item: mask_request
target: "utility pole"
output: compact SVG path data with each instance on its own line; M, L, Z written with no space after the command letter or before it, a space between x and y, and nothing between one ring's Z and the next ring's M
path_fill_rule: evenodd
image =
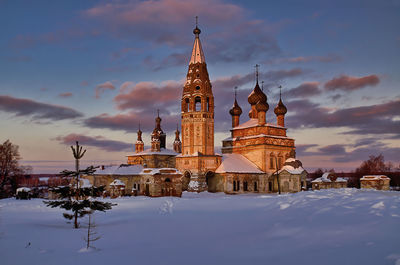
M278 193L281 194L280 183L279 175L278 171L279 171L277 159L277 157L275 157L276 167L276 171L275 173L277 177L278 189Z

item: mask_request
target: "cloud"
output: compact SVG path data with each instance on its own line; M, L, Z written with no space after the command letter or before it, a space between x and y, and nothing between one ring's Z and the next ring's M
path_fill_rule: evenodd
M284 103L287 105L289 114L287 120L288 127L295 128L321 128L344 127L348 127L350 130L344 133L348 134L397 134L400 130L400 121L393 118L400 115L400 99L368 106L363 106L339 109L331 109L312 102L306 98L301 100L294 100Z
M16 114L16 116L31 116L33 120L37 120L44 119L56 121L59 120L71 119L78 118L83 116L83 114L71 108L58 105L43 103L28 99L18 98L12 97L10 96L0 95L0 110L5 112L12 113Z
M297 87L287 90L283 92L284 98L306 98L317 95L321 94L321 90L319 88L319 82L305 82Z
M376 75L372 75L361 77L354 77L346 75L341 75L341 76L333 78L333 79L325 83L325 89L329 91L339 90L348 91L358 90L367 86L376 86L380 81L379 77Z
M97 5L84 11L81 16L102 21L105 25L109 25L108 30L113 30L115 34L126 34L128 29L134 30L148 37L152 35L157 39L167 41L170 39L171 35L169 31L172 30L172 26L178 26L180 28L189 21L194 22L194 17L199 14L201 21L206 21L213 25L217 25L222 22L231 20L235 18L242 19L244 10L240 7L232 4L227 4L217 0L207 0L199 2L192 0L162 0L154 1L147 0L143 1L133 1L129 2L111 1ZM145 32L150 27L157 27L157 31L150 33ZM164 25L162 31L158 26ZM138 26L145 26L142 29Z
M294 68L288 70L284 69L278 70L273 70L259 73L259 80L275 83L286 79L301 76L309 72L309 70L305 70L301 68ZM255 73L249 73L244 75L239 75L239 74L227 77L222 77L218 78L212 82L213 86L218 89L224 88L228 88L231 90L236 86L240 87L241 86L250 83L250 82L255 83Z
M156 110L152 110L151 112L147 111L139 112L129 112L131 113L113 115L103 114L86 119L84 123L87 127L94 128L99 128L115 130L122 130L128 132L137 132L139 123L140 123L142 132L149 132L153 130L155 126ZM171 131L175 129L177 123L180 123L180 115L176 114L166 114L161 111L160 116L162 119L162 123L161 125L164 131Z
M96 86L95 91L95 96L97 99L107 90L115 90L116 88L110 81L106 81L105 83L100 84Z
M171 105L175 105L180 107L179 101L181 96L183 84L181 82L173 81L166 81L159 85L153 82L141 82L136 84L129 87L128 83L123 83L123 92L119 93L114 99L118 109L123 110L131 109L140 110L146 109L149 107L156 109L157 108L161 109L166 108ZM153 107L156 103L157 107Z
M141 41L149 42L156 45L167 45L170 49L170 54L164 58L154 57L146 57L143 62L153 70L178 65L189 60L191 47L194 37L191 33L194 25L194 17L199 16L200 27L207 36L207 42L202 45L206 51L206 58L209 63L221 62L248 62L264 56L279 53L280 49L274 36L275 32L291 22L285 20L272 23L262 20L255 20L249 17L249 12L241 6L217 0L206 0L202 1L192 0L146 0L129 2L113 1L98 4L82 12L82 18L95 23L97 27L101 27L105 33L116 38L130 39L134 36ZM124 54L122 50L112 54L113 58L119 58Z
M88 81L84 80L79 84L84 87L85 87L89 85Z
M370 138L362 139L358 142L365 142L361 145L357 144L353 146L352 145L340 144L329 145L320 147L315 151L306 151L301 153L301 156L317 156L323 158L321 159L327 158L335 162L344 163L349 162L364 161L368 159L370 155L376 155L383 154L386 161L399 162L399 157L398 155L400 151L400 147L391 147L386 145L378 140L374 141Z
M10 40L9 45L11 48L19 50L24 49L29 49L39 45L56 44L63 44L74 39L78 39L87 36L95 36L99 33L93 30L82 30L82 24L78 25L74 25L66 29L59 29L55 31L43 33L38 35L26 34L19 34Z
M329 54L325 56L303 56L293 57L283 58L271 59L264 62L267 64L271 64L290 63L299 63L318 62L327 63L338 62L342 60L342 57L338 55L334 54Z
M134 144L120 141L110 140L105 138L101 136L95 136L93 137L84 135L76 134L69 134L65 136L59 136L54 139L66 145L74 145L76 141L79 141L81 145L86 146L90 146L95 147L102 150L110 152L114 152L127 151L132 150Z
M74 95L70 92L64 92L66 93L61 93L60 92L59 97L66 98L71 97Z

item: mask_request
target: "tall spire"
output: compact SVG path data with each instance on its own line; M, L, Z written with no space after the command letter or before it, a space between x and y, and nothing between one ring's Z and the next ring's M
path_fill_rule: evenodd
M199 37L199 33L200 35L201 31L198 27L198 18L196 15L196 26L193 32L195 35L195 39L192 51L190 62L189 64L201 63L205 63L205 57L203 52L201 43Z

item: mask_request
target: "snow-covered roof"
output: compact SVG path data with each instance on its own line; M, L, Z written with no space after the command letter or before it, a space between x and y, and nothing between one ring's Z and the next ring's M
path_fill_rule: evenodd
M95 170L97 171L93 174L96 175L138 175L142 171L143 167L142 165L123 165L119 166L112 166L106 167L103 169Z
M302 171L305 171L303 167L294 168L294 167L289 165L285 165L277 172L280 173L285 170L291 174L300 174L304 172Z
M222 157L222 162L220 166L216 169L215 173L265 173L259 169L256 165L251 162L245 157L239 154L224 154Z
M31 189L27 187L21 187L16 190L17 194L19 192L27 192L31 191Z
M249 139L259 138L266 137L270 138L285 139L292 139L286 136L267 135L265 134L259 134L257 135L245 136L241 137L237 137L231 138L233 137L229 137L223 140L226 141L231 140L235 141Z
M168 174L182 174L178 169L174 168L143 168L143 170L139 173L142 174L151 175L167 173Z
M360 180L386 180L391 178L386 177L388 176L382 175L365 175L367 176L363 176Z
M110 186L125 186L125 183L118 179L116 179L110 183Z
M203 155L199 152L197 151L192 154L182 154L182 153L176 156L179 157L195 157ZM221 154L217 153L213 154L216 156L222 156Z
M326 172L322 175L323 176L312 181L312 183L319 183L324 182L328 183L333 182L328 176L333 173L329 172ZM335 181L334 182L347 182L347 180L343 178L337 177Z
M179 154L174 151L169 149L161 148L159 152L157 151L152 151L151 149L147 149L141 152L130 155L127 156L134 156L151 155L171 155L175 156Z
M288 160L287 158L285 162L294 162L297 160L294 158L288 158Z
M262 126L260 125L258 123L258 119L252 118L251 119L231 129L233 130L249 128L257 126ZM285 128L276 124L272 124L266 123L264 126L280 128Z
M81 188L88 188L93 186L91 185L89 180L87 179L81 178L80 181L81 183L80 184Z
M39 177L39 181L48 182L49 178L50 177Z

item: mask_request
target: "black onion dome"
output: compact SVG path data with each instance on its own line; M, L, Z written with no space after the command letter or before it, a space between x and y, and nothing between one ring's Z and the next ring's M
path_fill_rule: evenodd
M281 99L280 99L278 104L277 105L274 110L274 113L277 115L285 115L287 113L287 109L285 105L283 104Z
M201 33L201 31L196 25L196 27L193 31L194 34L196 35Z
M257 82L255 87L251 93L248 97L248 100L249 104L253 105L257 104L257 102L261 101L266 103L267 101L267 97L260 88L258 82Z
M269 106L267 102L263 101L259 101L256 105L256 110L259 112L267 112L269 108Z
M235 99L235 101L232 107L229 112L231 114L229 115L236 116L240 116L242 114L242 110Z

